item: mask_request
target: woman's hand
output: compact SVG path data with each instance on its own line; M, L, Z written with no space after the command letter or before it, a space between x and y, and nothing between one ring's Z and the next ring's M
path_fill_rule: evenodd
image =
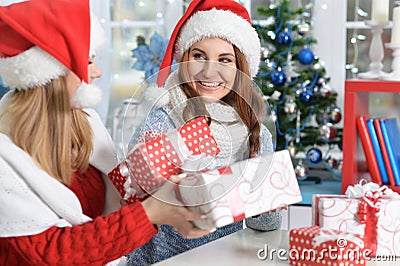
M213 230L202 230L194 226L193 221L201 219L203 215L200 213L193 213L183 206L181 202L176 199L174 191L175 186L179 183L180 179L173 175L169 180L171 182L166 182L160 190L142 202L144 208L150 221L157 226L164 224L172 226L185 238L197 238L205 235L211 232Z

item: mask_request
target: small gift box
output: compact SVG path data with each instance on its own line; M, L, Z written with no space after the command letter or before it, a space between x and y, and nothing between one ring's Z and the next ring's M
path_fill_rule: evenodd
M301 201L302 199L289 152L284 150L249 159L234 163L228 167L190 175L185 178L180 182L177 193L183 203L195 212L205 213L208 218L193 222L200 228L209 228L220 227L245 218L261 214L278 208L282 206L296 203Z
M207 123L204 117L199 117L185 124L177 129L171 130L164 132L155 138L149 140L144 143L140 143L131 149L126 159L124 160L108 174L109 177L123 198L129 203L131 203L146 196L156 191L171 175L180 173L182 164L187 161L198 161L196 168L200 164L205 169L215 155L220 151Z
M368 183L363 185L359 184L349 187L346 192L347 195L313 195L313 224L329 229L336 229L341 231L355 233L363 235L366 247L372 251L373 256L380 255L400 255L400 211L400 201L398 194L383 186L373 183Z
M362 236L355 234L342 232L338 230L330 230L324 229L318 226L310 226L301 228L291 229L289 235L289 243L290 247L288 255L289 261L291 265L311 266L316 265L327 265L338 266L340 265L357 266L365 265L366 261L370 260L370 251L365 249Z

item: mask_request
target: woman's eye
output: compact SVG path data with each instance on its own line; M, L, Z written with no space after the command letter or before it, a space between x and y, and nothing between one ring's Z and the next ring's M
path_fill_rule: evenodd
M232 59L228 58L221 58L220 57L219 62L224 63L229 63L233 62Z
M196 59L200 59L205 60L205 56L199 53L197 53L192 56Z

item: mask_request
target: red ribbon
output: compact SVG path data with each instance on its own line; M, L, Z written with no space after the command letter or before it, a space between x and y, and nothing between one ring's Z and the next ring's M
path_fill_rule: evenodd
M365 224L364 239L365 246L371 251L371 255L374 256L376 255L377 246L378 238L377 240L378 232L378 224L377 226L379 216L381 197L378 193L374 193L370 196L365 196L360 199L357 216L361 224Z

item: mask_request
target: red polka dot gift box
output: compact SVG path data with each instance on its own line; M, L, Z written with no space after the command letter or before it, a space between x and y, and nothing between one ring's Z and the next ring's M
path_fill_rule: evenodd
M138 144L131 149L126 159L110 172L108 175L114 185L128 204L145 197L150 194L155 192L171 175L181 174L183 165L190 165L197 168L185 169L187 171L196 171L207 168L207 166L220 151L216 142L204 117L199 117L185 124L177 129L171 130L157 134L151 133L155 138L146 137L146 142Z
M210 228L221 227L239 220L261 214L281 207L300 202L302 198L288 149L275 152L233 163L230 166L219 169L202 172L189 175L180 182L176 193L183 203L195 212L200 212L206 215L205 219L194 221L195 225L200 228Z
M357 266L366 265L366 262L371 259L371 250L365 249L362 236L357 234L347 233L335 230L324 229L318 226L307 227L292 229L290 230L289 239L290 248L288 254L290 265L307 266L321 265L332 266Z

